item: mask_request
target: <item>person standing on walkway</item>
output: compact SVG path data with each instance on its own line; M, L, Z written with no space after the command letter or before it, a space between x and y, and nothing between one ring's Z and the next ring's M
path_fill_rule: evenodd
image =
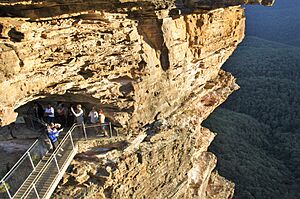
M99 120L99 116L97 111L96 110L95 106L93 106L91 112L90 110L88 117L89 115L91 124L93 124L93 125L97 123ZM98 127L96 126L94 126L94 128L96 132L97 135L98 133Z
M76 123L82 125L84 121L84 116L83 112L84 113L82 109L80 104L79 103L76 107L76 108L75 112L72 106L71 109L71 111L76 118Z
M49 123L54 122L55 118L54 112L54 108L52 107L50 103L49 103L47 107L46 107L44 112L47 119L47 123Z
M34 116L39 119L42 120L43 120L44 112L44 110L41 104L37 102L34 102L33 111L34 109Z
M76 108L75 112L72 106L71 109L71 111L75 117L76 119L76 123L81 126L80 129L81 129L81 133L83 133L86 139L87 137L84 124L84 114L83 109L82 109L80 104L79 103L76 107Z
M71 108L75 105L71 104L70 104L67 110L67 126L72 126L73 125L75 121L75 117L71 110Z
M67 112L65 107L63 103L61 102L60 102L57 107L57 118L59 122L60 120L60 122L64 128L66 125Z
M104 113L102 109L100 109L99 112L98 116L99 114L99 121L101 125L101 128L105 135L105 136L109 136L108 135L105 129L105 117Z
M56 125L52 122L53 123L48 124L47 129L47 135L51 143L53 151L55 151L56 148L58 144L58 140L59 132L57 129Z
M97 112L95 107L93 106L91 111L90 111L88 116L90 117L90 121L92 124L96 124L98 122L99 118L99 116Z

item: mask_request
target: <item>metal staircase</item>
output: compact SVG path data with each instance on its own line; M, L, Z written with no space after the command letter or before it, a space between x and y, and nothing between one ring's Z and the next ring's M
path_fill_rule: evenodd
M112 132L111 123L106 123L104 124L100 124L87 126L74 124L64 136L55 150L51 153L47 150L41 151L41 140L36 140L32 145L12 168L3 178L0 182L0 199L24 199L26 198L31 199L39 198L49 199L78 150L78 140L90 138L91 139L98 135L94 132L95 128L102 128L104 125L109 127L110 136L112 136Z

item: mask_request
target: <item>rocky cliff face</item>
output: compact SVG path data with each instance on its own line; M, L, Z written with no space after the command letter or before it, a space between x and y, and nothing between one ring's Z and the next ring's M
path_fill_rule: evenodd
M5 125L15 120L15 109L28 102L42 98L65 100L75 102L88 102L102 106L114 121L126 130L123 134L128 135L127 140L131 145L123 151L113 151L101 157L86 158L79 156L73 163L73 171L65 176L60 188L54 193L59 197L102 198L232 198L234 185L218 175L214 168L216 164L216 157L206 150L215 135L201 126L201 122L238 87L230 74L219 69L244 37L245 20L243 9L238 6L213 9L195 9L193 1L183 1L179 6L172 1L84 1L68 1L61 3L55 1L1 1L0 36L0 113L1 125ZM230 5L237 5L233 0Z

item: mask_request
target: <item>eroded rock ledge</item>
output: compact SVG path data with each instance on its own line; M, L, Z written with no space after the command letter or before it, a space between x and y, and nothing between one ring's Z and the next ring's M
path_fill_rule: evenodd
M200 126L201 122L238 87L233 77L220 68L244 37L245 21L243 9L236 5L243 3L259 3L264 4L271 1L215 1L213 5L204 1L181 1L179 5L177 1L116 1L62 1L5 1L1 0L0 27L0 112L1 126L14 121L16 116L15 109L33 100L43 98L66 100L77 102L87 101L102 106L108 115L123 128L123 134L128 142L135 143L122 151L115 150L105 155L86 158L85 153L94 143L86 143L83 152L72 163L73 170L66 174L55 194L58 197L87 198L232 198L235 185L219 176L214 169L216 165L216 156L206 151L215 134ZM137 145L134 139L140 139Z
M237 6L228 8L206 11L202 14L191 14L174 18L168 16L168 10L160 10L155 13L155 17L144 15L137 18L130 18L125 14L100 12L96 11L91 13L79 14L75 17L35 22L29 22L21 18L1 18L0 24L2 28L1 35L1 60L0 84L1 93L5 94L0 100L0 118L3 126L15 120L13 110L28 102L51 95L73 95L73 99L79 101L88 98L95 103L100 103L111 110L114 118L123 126L133 127L140 126L153 122L155 118L165 118L180 106L195 88L202 86L211 79L217 76L219 69L232 52L243 37L244 25L243 10ZM7 90L11 91L9 95L5 95Z
M93 155L88 149L98 146L103 146L103 143L91 142L80 143L80 152L72 163L72 171L65 175L64 178L56 191L55 196L65 198L71 195L76 198L179 198L232 198L234 190L234 184L221 177L214 169L216 165L216 157L211 153L206 150L216 135L205 128L201 127L201 122L220 104L227 98L229 94L237 88L234 78L228 73L220 71L218 76L205 84L205 89L196 89L184 105L178 108L176 112L166 119L157 120L152 126L140 132L139 136L125 139L131 143L124 151L114 150L104 155Z

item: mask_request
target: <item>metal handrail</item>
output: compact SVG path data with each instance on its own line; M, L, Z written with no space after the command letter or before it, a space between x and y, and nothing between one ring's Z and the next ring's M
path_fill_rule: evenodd
M23 115L22 117L27 118L31 120L35 121L43 125L47 125L47 123L40 119L36 117L27 115Z
M29 186L30 187L31 187L26 194L26 197L29 194L34 187L34 186L38 181L47 168L51 163L55 156L63 145L68 137L73 135L72 134L72 133L76 127L80 127L82 125L78 124L74 124L69 130L64 137L60 142L56 149L55 150L51 155L44 166L42 168L39 173L36 177L31 183ZM103 126L111 126L111 123L103 123L99 124L96 124L88 125L84 128L88 127L88 128L92 127ZM59 173L60 171L62 169L59 169Z
M26 151L21 157L14 165L6 174L0 181L0 183L5 181L16 168L21 161L25 158L30 150L37 144L39 139L36 139L35 141ZM91 128L89 127L103 126L101 125L105 124L105 126L109 125L108 123L104 123L102 124L95 124L97 125L93 124L91 125L87 124L86 127ZM72 130L72 131L77 127L82 125L77 124L73 124L71 128L68 131L68 132ZM61 142L65 139L63 138Z
M103 123L89 124L85 125L85 128L97 127L101 126L99 127L104 126L109 126L109 129L111 137L112 137L112 126L111 122L107 122Z
M31 183L29 186L30 187L32 187L27 191L29 192L25 193L25 199L27 196L31 191L34 187L34 186L38 181L41 177L43 173L44 173L46 169L50 164L54 158L54 157L57 153L59 149L65 142L68 137L73 131L76 127L80 126L82 125L74 124L73 125L66 134L57 147L53 152L45 164L42 168L39 173Z
M103 123L89 124L85 124L85 126L90 128L91 127L105 126L109 126L110 124L110 122L106 122L108 123Z
M62 166L62 167L59 168L59 170L58 175L55 176L55 180L59 174L66 163L66 161L65 161ZM53 185L54 181L52 181L50 186L48 187L47 191L48 193L48 191L51 187ZM70 153L66 159L67 160L68 160L71 154L71 151ZM70 138L72 136L72 132L70 132L69 136L70 134ZM72 152L73 152L75 146L74 145ZM32 189L28 192L30 193L30 192ZM38 178L37 181L39 180ZM39 177L40 179L40 176Z
M2 182L6 182L5 181L13 172L19 165L20 162L24 160L30 150L38 143L38 139L35 140L35 141L23 155L14 165L7 173L0 181L0 183Z
M28 185L29 189L27 189L22 198L27 197L31 192L34 188L35 193L39 199L39 195L37 190L36 189L36 185L37 183L45 172L49 165L53 163L53 160L55 160L57 164L56 155L57 155L59 151L69 138L70 138L73 147L69 155L68 153L68 158L63 163L61 167L57 165L57 167L58 167L58 173L55 177L55 180L57 177L61 172L70 156L71 153L74 152L75 143L73 138L72 133L77 127L83 127L84 135L85 138L87 138L86 131L85 133L86 128L98 127L109 126L110 135L112 136L112 127L110 122L108 123L87 124L85 127L85 124L73 124L72 126L64 136L57 147L50 156L49 158L34 178L32 182ZM39 140L37 139L24 154L18 161L10 170L1 180L0 183L4 183L4 187L6 182L8 178L28 155L28 153L30 157L30 150L37 144ZM11 196L10 192L7 190L9 197L11 198L15 197L18 192L32 173L26 178L26 179L16 192ZM54 182L55 181L52 181L50 187L46 190L48 191L51 187Z
M43 128L36 128L36 125L33 123L36 122L38 123L42 126L47 126L47 123L44 121L40 119L33 116L23 115L23 117L29 120L30 120L30 125L32 126L28 127L28 126L26 122L26 121L25 119L25 123L29 129L30 128L35 130L39 130L38 131L42 129Z
M44 168L48 166L49 165L51 161L53 156L56 155L59 149L65 142L69 135L71 136L71 134L74 130L76 127L80 127L82 125L78 124L73 124L73 125L68 131L65 135L63 139L61 140L59 144L53 152L49 158L46 163L41 170L40 173L43 173L44 172ZM92 127L101 126L107 123L100 123L102 124L92 125L88 126L88 128ZM107 125L109 125L108 123Z
M38 143L39 139L36 139L34 142L19 159L14 165L6 174L0 181L0 183L4 182L11 174L17 167L22 160L24 160L24 159L27 155L30 150ZM40 119L33 117L26 117L32 120L38 121L41 124L45 125Z
M6 181L20 165L25 158L28 157L28 153L30 153L31 149L36 146L37 142L38 144L39 139L36 139L34 143L29 147L23 155L6 174L0 181L0 183L5 183ZM14 194L15 195L19 190L28 178L30 176L30 174L19 188ZM75 129L76 124L74 124L71 128L74 126Z

